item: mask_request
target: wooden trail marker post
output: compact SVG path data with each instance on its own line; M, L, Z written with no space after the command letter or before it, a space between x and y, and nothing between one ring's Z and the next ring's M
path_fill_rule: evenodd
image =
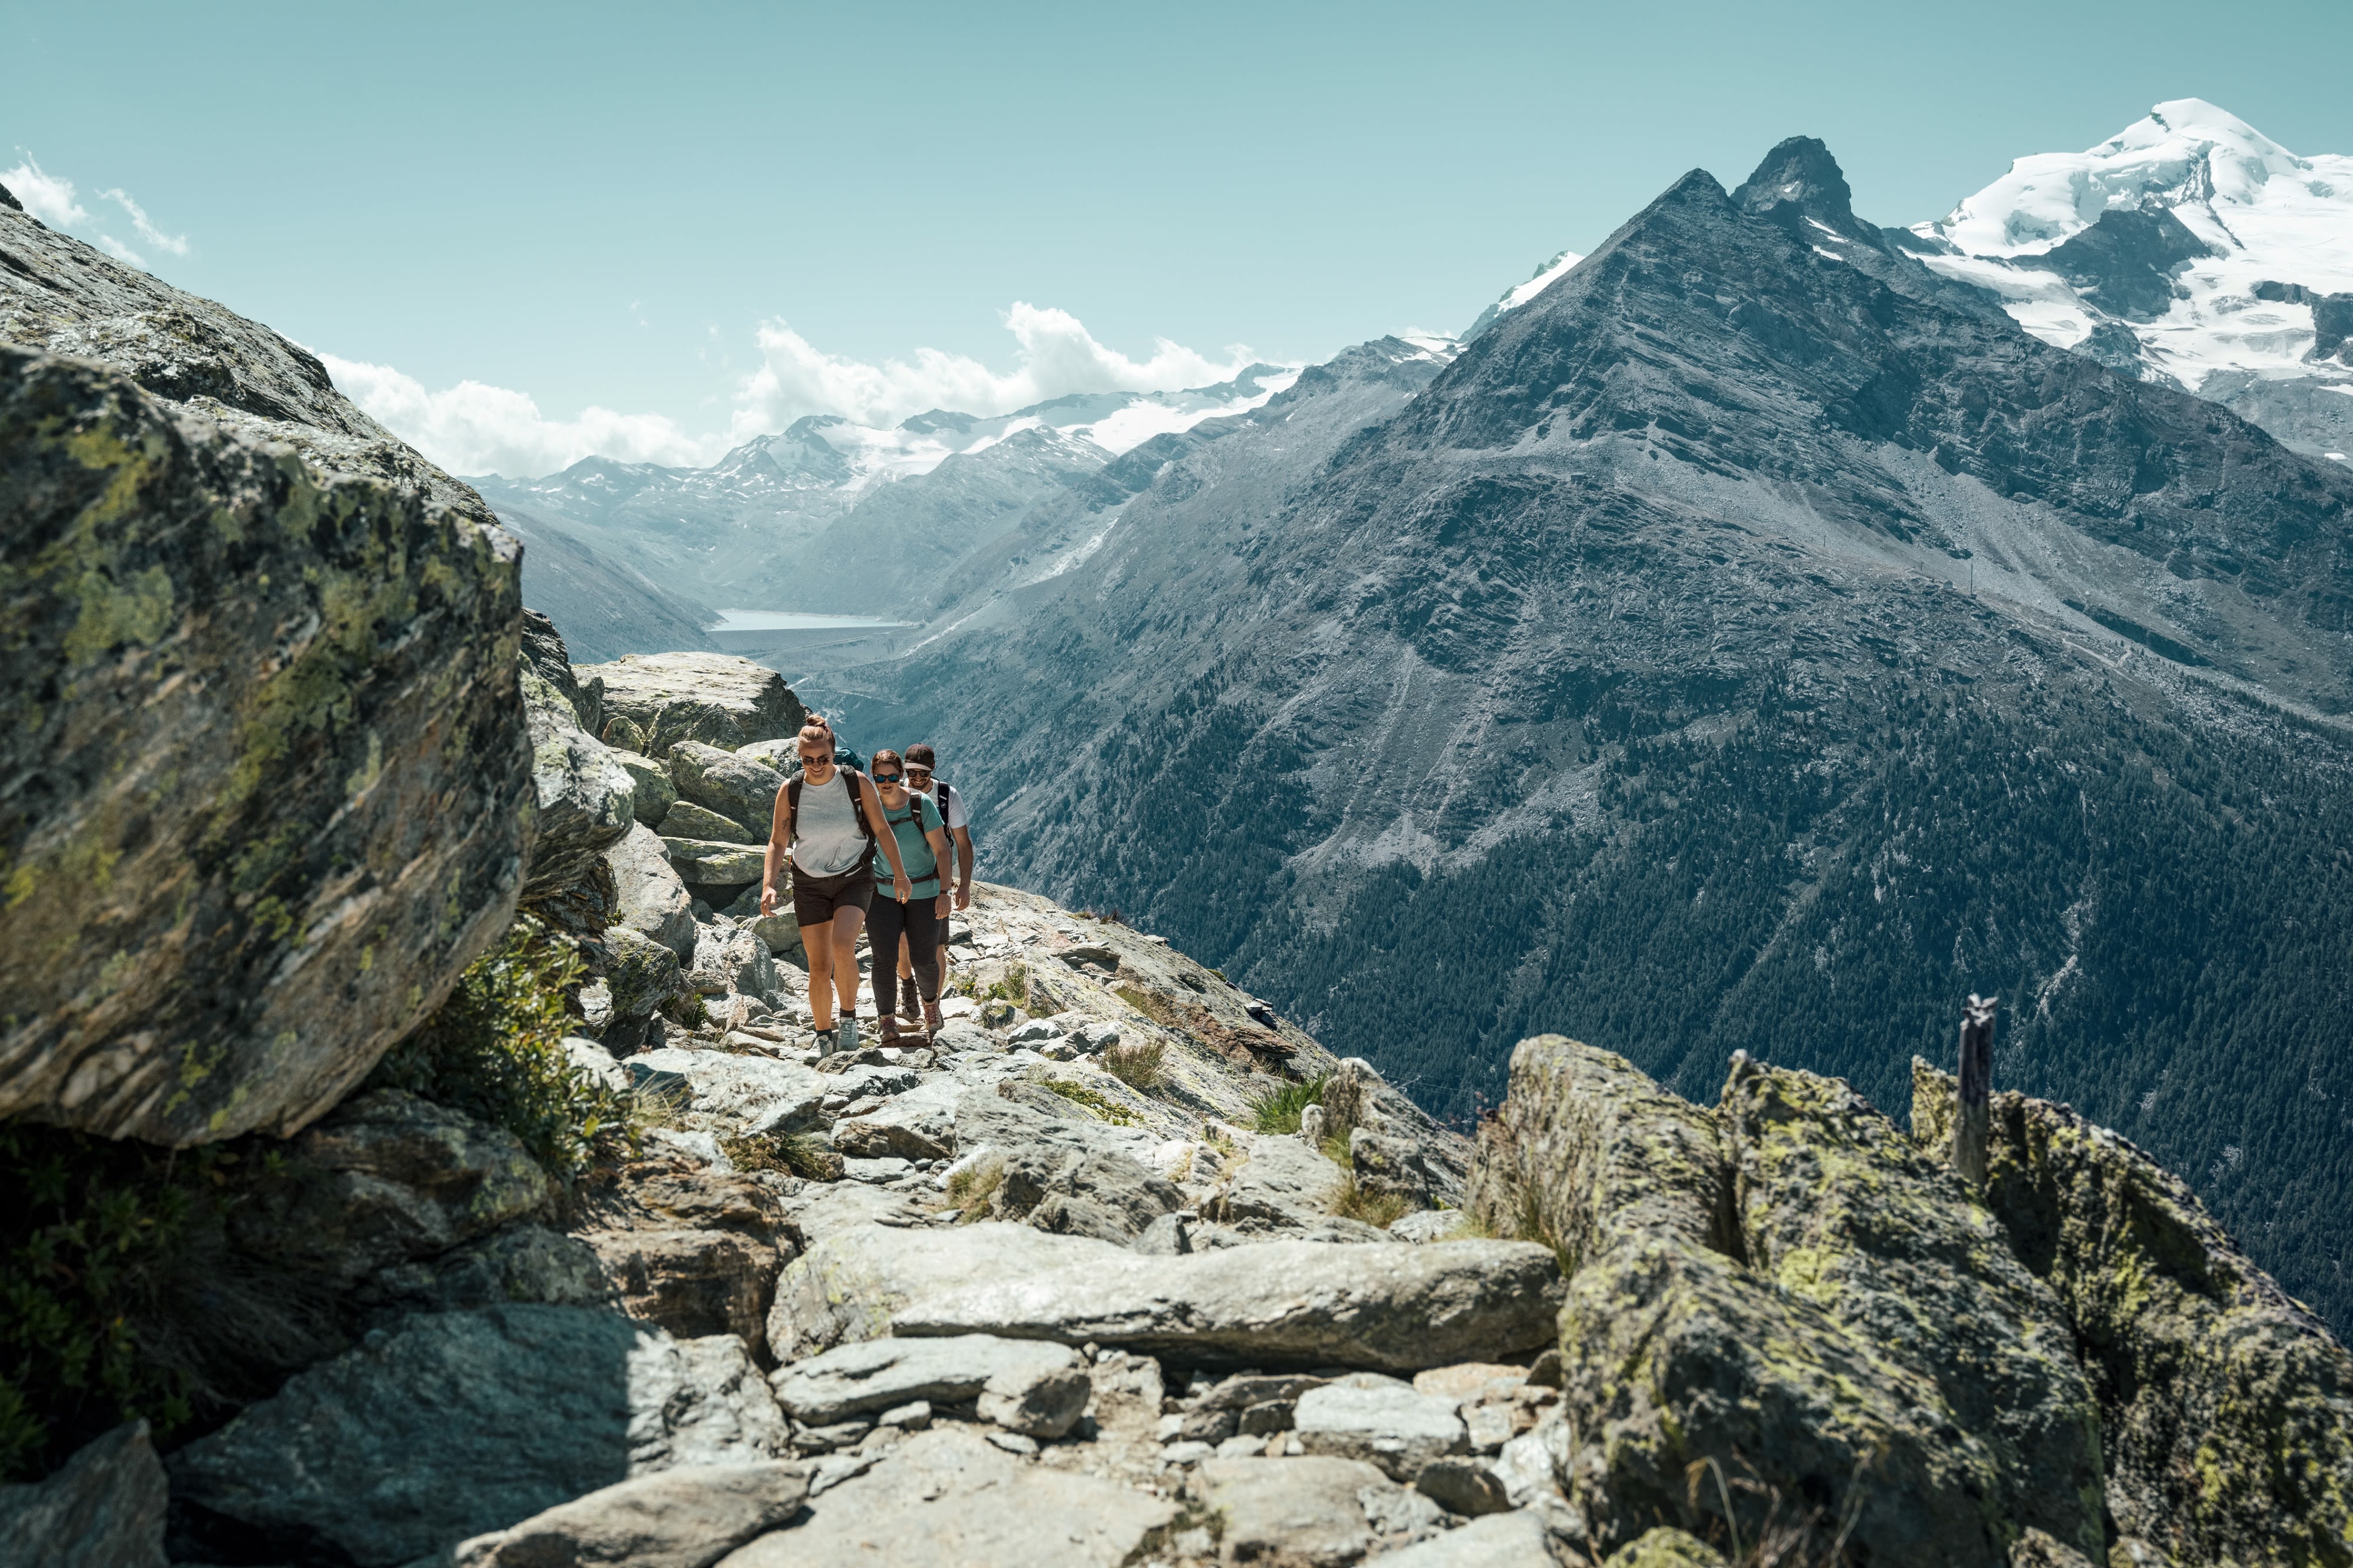
M1969 995L1960 1030L1957 1105L1952 1159L1956 1169L1973 1191L1983 1191L1988 1176L1991 1045L1998 998Z

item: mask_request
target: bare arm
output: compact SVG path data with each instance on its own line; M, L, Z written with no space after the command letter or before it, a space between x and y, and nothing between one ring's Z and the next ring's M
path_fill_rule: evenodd
M772 807L771 831L765 849L760 908L764 916L775 913L776 889L778 874L789 852L788 784L780 788Z
M959 826L953 830L953 836L960 849L960 869L957 875L956 905L959 909L969 907L971 887L976 868L975 857L968 827Z

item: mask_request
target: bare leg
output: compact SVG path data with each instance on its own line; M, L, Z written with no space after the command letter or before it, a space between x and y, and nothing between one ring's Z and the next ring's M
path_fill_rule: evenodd
M832 1030L834 949L828 926L803 928L805 955L808 963L808 995L815 1033L824 1034Z
M831 922L831 961L829 965L842 1014L854 1016L856 997L860 976L855 953L855 944L864 927L866 917L865 910L850 907L839 910Z

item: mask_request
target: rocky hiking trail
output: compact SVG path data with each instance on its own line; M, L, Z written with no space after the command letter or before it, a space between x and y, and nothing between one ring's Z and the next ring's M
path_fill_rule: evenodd
M1997 1094L1984 1186L1949 1170L1952 1080L1915 1062L1908 1127L1835 1080L1734 1056L1714 1104L1678 1098L1615 1055L1551 1034L1518 1045L1504 1103L1466 1139L1403 1091L1152 935L1002 885L976 888L936 1034L817 1054L794 921L757 912L758 845L804 708L776 674L743 659L681 652L575 667L554 624L521 606L514 545L474 496L365 421L294 344L52 232L0 202L0 575L11 658L2 662L0 1143L18 1187L5 1233L0 1382L0 1561L125 1568L673 1568L868 1563L980 1565L1946 1565L2353 1564L2353 1358L2140 1149L2058 1104ZM142 1356L189 1375L169 1399L137 1379Z

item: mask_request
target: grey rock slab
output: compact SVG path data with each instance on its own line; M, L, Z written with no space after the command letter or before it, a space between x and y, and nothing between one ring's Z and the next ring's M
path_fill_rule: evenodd
M1400 1482L1412 1483L1429 1462L1466 1450L1468 1435L1452 1400L1404 1388L1332 1385L1302 1393L1294 1408L1293 1425L1304 1452L1366 1460Z
M765 873L765 850L757 846L665 836L661 839L670 864L690 888L724 888L733 889L746 883L757 882Z
M807 1468L790 1462L684 1467L617 1483L552 1509L502 1531L467 1541L455 1552L456 1568L706 1568L748 1540L786 1523L802 1507L809 1492Z
M661 837L641 822L604 852L605 862L613 876L618 898L618 923L662 944L682 960L691 960L694 952L695 927L691 912L691 897L670 859Z
M1352 1366L1401 1372L1537 1348L1551 1339L1561 1290L1555 1255L1535 1243L1480 1240L1364 1249L1282 1240L1177 1257L1149 1257L1123 1249L1079 1267L927 1291L895 1313L893 1333L926 1335L985 1331L1076 1344L1090 1342L1199 1362L1268 1367Z
M596 1309L524 1305L406 1318L396 1330L374 1331L358 1348L301 1373L223 1428L177 1450L168 1465L174 1494L284 1542L321 1544L364 1568L401 1565L640 1473L682 1464L764 1462L784 1451L786 1426L767 1386L733 1335L684 1342Z
M1155 1221L1184 1207L1182 1192L1130 1154L1117 1151L1077 1152L1033 1147L1018 1151L1005 1160L1000 1202L1010 1211L1025 1212L1031 1225L1055 1233L1085 1236L1125 1246L1136 1240Z
M1018 1279L1071 1267L1083 1268L1127 1256L1123 1249L1086 1238L1052 1236L1018 1224L984 1223L942 1229L860 1223L813 1237L810 1247L780 1273L767 1326L768 1345L779 1363L789 1363L846 1342L870 1340L890 1331L892 1316L913 1299L976 1279Z
M1188 1482L1187 1493L1204 1510L1223 1516L1222 1547L1228 1561L1247 1562L1268 1559L1316 1566L1356 1563L1377 1539L1358 1494L1368 1490L1395 1489L1380 1470L1362 1461L1331 1457L1205 1458Z
M1407 1214L1387 1226L1391 1236L1408 1242L1418 1244L1457 1237L1467 1231L1468 1216L1462 1211L1451 1209L1427 1209Z
M731 1131L807 1131L822 1124L820 1107L825 1095L832 1091L833 1081L811 1068L758 1055L665 1047L628 1057L622 1064L639 1087L684 1094L686 1110L726 1124Z
M892 1156L909 1160L953 1158L956 1151L956 1106L965 1090L951 1079L934 1079L893 1097L882 1107L859 1117L837 1121L832 1129L836 1145L846 1156L867 1158Z
M1113 1568L1136 1559L1148 1536L1176 1517L1176 1504L1111 1481L1053 1469L1008 1455L967 1429L936 1428L908 1437L864 1474L841 1482L815 1499L804 1523L761 1537L722 1561L725 1568L839 1568L848 1563L954 1564L955 1568Z
M991 1374L976 1400L978 1417L1003 1428L1034 1439L1057 1439L1067 1434L1085 1412L1093 1389L1088 1374L1074 1358L1071 1365L1055 1368L1013 1367ZM1039 1342L1011 1342L1035 1347ZM931 1342L953 1344L961 1341Z
M128 1423L82 1447L55 1473L37 1482L0 1487L0 1562L51 1568L165 1568L164 1525L169 1493L165 1473L156 1458L145 1421Z
M576 1036L563 1038L562 1046L571 1065L593 1079L617 1090L628 1088L628 1078L610 1050L597 1041Z
M753 933L724 922L699 928L688 980L705 995L740 994L764 998L778 989L778 974L766 943Z
M1538 1514L1525 1511L1496 1512L1377 1559L1383 1568L1556 1568L1561 1559L1554 1552L1551 1533Z

